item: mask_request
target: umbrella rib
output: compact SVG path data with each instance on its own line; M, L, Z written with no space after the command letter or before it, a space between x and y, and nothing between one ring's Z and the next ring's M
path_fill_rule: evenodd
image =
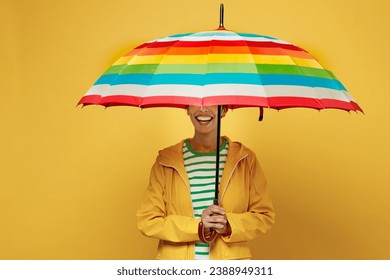
M294 57L286 53L286 49L283 48L279 46L278 48L287 56L292 60L293 64L303 77L307 77L307 75L303 72L301 67L299 67L294 59ZM325 109L320 99L319 94L315 87L313 86L310 87L310 88L315 95L315 98L313 98L318 105L318 110ZM299 47L301 50L307 53L308 53L307 51ZM309 67L311 66L306 66Z
M205 64L204 74L203 79L203 89L206 93L206 86L207 76L209 72L210 60L210 55L212 51L212 42L214 41L214 37L215 37L217 30L212 33L211 39L209 40L208 53L207 57L207 61ZM204 104L204 96L202 96L202 108ZM222 32L220 31L218 31L218 32Z
M253 57L253 55L248 44L247 40L245 40L240 36L241 40L243 41L245 45L248 49L249 54L250 52L250 57L252 61L251 61L253 66L256 67L257 78L259 79L259 85L264 85L263 80L262 82L261 76L257 68L257 65ZM264 100L266 100L267 106L269 109L270 107L269 103L268 98L265 87L262 87L264 92L265 96ZM262 107L264 107L263 105Z
M144 87L145 89L143 93L144 94L143 98L144 97L146 96L146 92L152 87L149 86L153 85L152 81L155 76L156 76L156 71L157 73L159 68L162 64L162 60L163 61L166 54L165 52L164 54L159 57L159 61L154 63L157 65L155 69L153 74L149 80L149 81L148 85ZM153 42L153 43L149 45L145 48L145 50L153 46L153 44L157 44L159 43L159 39L158 39L154 41ZM142 100L139 105L140 108L143 108ZM167 37L163 38L164 39Z

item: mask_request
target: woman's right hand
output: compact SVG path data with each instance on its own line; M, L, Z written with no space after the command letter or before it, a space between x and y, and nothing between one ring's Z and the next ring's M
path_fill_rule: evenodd
M203 210L201 218L204 226L205 234L207 235L213 230L222 235L226 235L230 234L231 231L229 223L227 219L225 210L221 207L217 205L212 205L207 208Z

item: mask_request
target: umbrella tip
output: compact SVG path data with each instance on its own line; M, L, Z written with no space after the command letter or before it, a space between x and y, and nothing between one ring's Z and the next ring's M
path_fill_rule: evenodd
M222 30L226 29L224 27L224 5L222 2L220 5L220 19L219 28L217 29Z
M81 104L81 110L85 105L85 104L80 102L76 104L75 108L79 107Z

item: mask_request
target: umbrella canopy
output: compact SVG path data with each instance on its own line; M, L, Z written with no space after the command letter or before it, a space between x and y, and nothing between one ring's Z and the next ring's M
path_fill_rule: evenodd
M111 66L96 82L80 101L79 104L87 105L96 104L106 106L128 105L144 108L151 107L175 107L184 108L189 105L200 106L226 105L230 108L249 107L261 107L277 109L296 107L304 107L317 109L334 108L349 111L363 111L331 71L324 69L314 57L303 49L285 41L266 36L229 31L222 27L217 30L173 35L145 43L128 52Z

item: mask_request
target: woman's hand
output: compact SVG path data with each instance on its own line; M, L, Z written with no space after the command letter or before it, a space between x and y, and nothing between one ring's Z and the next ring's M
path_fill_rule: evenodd
M231 229L228 221L226 215L225 210L221 207L217 205L212 205L207 208L203 210L201 218L204 226L205 234L207 235L213 230L222 235L228 235L231 233Z

